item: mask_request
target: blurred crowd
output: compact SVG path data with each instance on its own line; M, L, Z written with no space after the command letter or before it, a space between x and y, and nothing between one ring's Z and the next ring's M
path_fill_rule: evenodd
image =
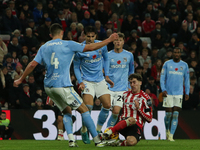
M114 32L121 32L125 34L125 41L124 48L134 54L134 61L135 71L143 76L143 80L142 89L149 94L152 99L155 110L163 109L162 104L163 99L159 83L162 66L164 62L172 58L172 52L174 47L179 47L181 50L181 58L188 63L190 75L190 99L187 101L183 101L183 109L191 110L195 110L199 109L200 67L199 58L200 60L200 25L197 23L200 22L200 2L196 0L100 0L8 0L0 0L0 96L0 106L10 109L41 109L45 108L47 96L44 90L43 83L45 72L44 66L38 65L35 69L19 87L13 87L13 81L17 79L21 76L27 65L35 56L41 45L51 39L49 35L49 28L52 23L59 23L65 32L64 36L64 40L73 40L81 43L85 40L84 29L88 24L96 27L98 40L102 40L108 37ZM71 79L78 93L81 93L77 90L78 85L72 69L71 70ZM101 105L100 100L96 99L94 109L100 109ZM108 51L114 48L113 42L107 45Z

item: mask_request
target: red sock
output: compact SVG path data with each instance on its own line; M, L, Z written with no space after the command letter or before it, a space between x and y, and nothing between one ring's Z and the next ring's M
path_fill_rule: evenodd
M118 132L123 129L127 127L126 121L124 120L123 120L119 122L112 128L111 129L113 133Z
M127 146L126 141L125 139L121 144L121 146Z

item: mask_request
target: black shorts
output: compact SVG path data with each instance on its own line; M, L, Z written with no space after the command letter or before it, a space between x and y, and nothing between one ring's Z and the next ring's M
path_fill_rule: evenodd
M128 136L134 136L137 140L137 142L139 142L141 138L141 131L140 127L136 124L132 126L130 126L125 128L118 133L122 134L126 139L127 137Z

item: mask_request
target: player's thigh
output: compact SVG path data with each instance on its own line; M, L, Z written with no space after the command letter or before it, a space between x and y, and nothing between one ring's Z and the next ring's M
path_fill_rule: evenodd
M104 108L105 108L109 109L111 106L110 94L103 94L105 95L101 95L99 98L99 99L101 102Z
M174 95L174 105L173 103L174 107L177 107L182 108L182 106L183 96L181 95Z
M92 105L93 107L94 100L93 96L89 94L83 94L82 97L83 98L83 102L87 105Z
M173 102L174 104L173 100L173 98L174 100L173 95L167 95L167 97L164 97L163 100L163 107L170 108L172 108L174 106Z
M84 85L85 83L85 88L82 93L82 95L91 95L94 99L95 94L95 90L94 89L95 83L93 82L83 80Z
M112 99L111 98L112 103L112 107L114 108L116 105L117 107L116 108L120 108L118 107L122 108L123 104L123 98L122 100L123 94L125 91L122 91L118 92L111 92L112 97L111 95Z
M130 136L132 137L133 135L136 139L138 143L139 142L141 138L141 132L142 132L140 128L139 128L137 124L133 124L135 125L129 126L120 131L120 135L121 133L127 140L127 137L131 137Z
M51 88L45 87L45 91L47 94L59 109L61 111L63 111L68 105L65 99L66 99L68 92L67 94L64 90L64 88ZM65 96L64 100L63 98L62 94L63 95Z
M100 96L106 95L110 95L110 91L108 88L107 82L105 80L101 80L103 81L96 83L94 88L97 99L98 98L102 97ZM107 98L108 96L106 98L110 100L110 97L110 96L109 97L109 98Z

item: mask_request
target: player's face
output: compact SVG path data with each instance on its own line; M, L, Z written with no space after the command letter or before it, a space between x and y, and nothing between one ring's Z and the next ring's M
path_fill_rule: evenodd
M115 50L116 49L122 49L124 44L124 39L123 38L119 38L117 39L113 42Z
M142 82L137 80L138 79L134 78L130 80L129 81L131 88L132 92L135 93L139 93L140 91L140 89Z
M173 54L173 59L176 61L180 60L180 58L181 54L179 49L174 49Z
M6 114L1 114L2 121L3 120L7 119L6 118Z
M94 43L94 41L96 38L96 34L94 32L90 32L86 34L86 44Z

